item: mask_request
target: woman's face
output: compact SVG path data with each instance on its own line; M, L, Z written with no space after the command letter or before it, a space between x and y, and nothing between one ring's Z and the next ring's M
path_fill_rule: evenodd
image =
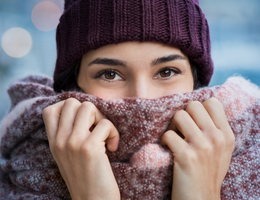
M149 42L125 42L123 43L115 44L104 46L98 49L90 51L83 56L81 63L78 79L78 85L85 93L97 96L105 100L109 100L127 97L134 97L151 99L171 94L189 92L193 90L193 78L191 69L188 58L179 49L159 43Z

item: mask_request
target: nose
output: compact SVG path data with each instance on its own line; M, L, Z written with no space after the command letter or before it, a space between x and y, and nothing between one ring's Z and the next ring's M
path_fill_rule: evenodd
M131 85L129 89L129 96L131 97L144 98L149 99L156 98L156 95L154 91L153 92L153 87L152 83L151 83L143 78L139 78L141 79L137 80L132 84Z

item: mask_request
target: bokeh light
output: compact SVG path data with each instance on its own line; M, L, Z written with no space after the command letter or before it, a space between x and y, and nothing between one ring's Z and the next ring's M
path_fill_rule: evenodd
M61 12L58 6L54 3L48 1L44 1L39 3L33 8L31 16L32 21L36 28L43 31L50 31L56 28L59 22L59 19L61 15Z
M16 27L8 30L3 35L1 44L3 49L7 55L17 58L25 56L30 50L32 46L32 40L31 36L26 30L21 28Z

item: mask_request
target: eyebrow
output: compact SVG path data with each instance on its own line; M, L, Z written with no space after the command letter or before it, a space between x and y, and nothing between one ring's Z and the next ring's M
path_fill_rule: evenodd
M88 66L94 65L95 64L99 64L113 66L124 66L124 67L126 66L126 62L116 59L108 58L96 58L96 59L89 63Z
M178 54L172 54L172 55L161 57L154 60L153 60L151 64L152 64L152 66L158 65L161 64L172 61L177 60L185 60L187 59L183 56Z
M127 63L121 60L110 58L99 58L101 57L97 58L88 64L88 66L90 66L96 64L106 65L111 66L121 66L126 67ZM185 57L178 54L172 54L172 55L161 57L156 59L151 62L152 67L153 66L161 64L172 61L177 60L186 60L186 58Z

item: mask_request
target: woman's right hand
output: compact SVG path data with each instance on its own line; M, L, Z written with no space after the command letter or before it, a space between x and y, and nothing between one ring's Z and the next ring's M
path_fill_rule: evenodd
M98 200L104 199L109 200L109 199L114 200L120 199L120 192L111 168L106 152L106 145L108 150L114 151L118 148L119 134L117 130L111 122L105 118L99 110L90 102L86 102L80 103L77 99L70 98L70 99L57 103L48 107L43 110L43 117L49 142L51 152L59 168L61 174L68 188L73 200L79 199Z

